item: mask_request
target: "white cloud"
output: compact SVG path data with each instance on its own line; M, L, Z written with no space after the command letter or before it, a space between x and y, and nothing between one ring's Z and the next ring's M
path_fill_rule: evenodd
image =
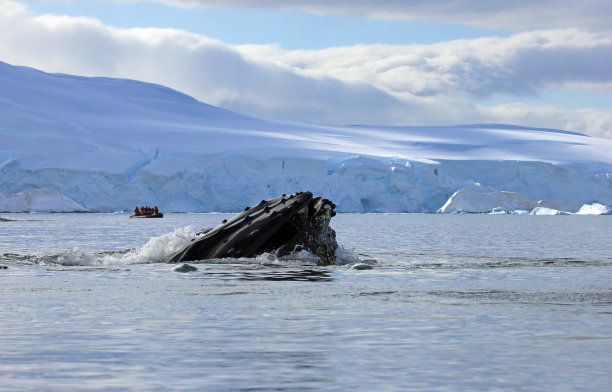
M325 75L309 76L294 72L290 68L247 58L233 47L215 40L182 31L169 29L119 29L106 26L94 19L51 15L31 16L23 6L18 12L5 12L0 1L0 35L4 38L0 49L0 60L14 64L31 66L50 72L72 73L87 76L105 76L131 78L166 85L191 95L205 102L250 114L300 120L311 120L321 122L368 122L372 114L356 109L368 106L382 122L393 117L406 104L369 84L361 82L347 83Z
M612 15L612 3L608 0L523 0L501 1L479 0L430 0L426 1L412 0L322 0L292 1L282 0L157 0L183 7L247 8L282 9L299 9L309 12L321 14L329 13L354 17L361 17L441 22L515 31L572 27L596 30L611 30L610 19Z
M573 29L520 33L508 38L486 38L453 41L430 45L367 45L306 51L286 51L276 46L249 45L238 48L245 56L287 65L310 74L323 74L348 81L353 80L367 81L390 93L400 95L407 92L419 96L429 96L441 93L465 93L476 96L488 96L492 94L532 94L540 88L563 88L567 83L577 86L612 82L612 67L608 66L612 58L612 38L602 36Z
M546 105L536 106L521 104L486 107L479 105L483 98L498 94L514 95L535 94L541 89L563 88L568 85L573 89L612 84L612 38L575 29L552 30L522 33L506 38L486 38L454 41L432 45L393 46L389 45L363 45L307 51L288 51L273 45L232 46L206 37L172 29L120 29L107 26L94 19L49 15L35 16L16 2L0 0L0 61L34 67L51 72L130 78L166 85L191 95L205 102L252 115L299 121L336 124L395 124L424 125L487 122L499 122L538 126L586 132L596 136L612 137L612 110L564 110Z

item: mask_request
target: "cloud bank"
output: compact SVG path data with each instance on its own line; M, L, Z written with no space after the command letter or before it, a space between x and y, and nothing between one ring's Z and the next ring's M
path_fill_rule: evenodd
M360 17L422 21L432 21L444 23L463 24L487 28L517 31L572 27L597 31L611 29L612 3L607 0L541 0L537 1L529 0L498 1L480 0L430 0L426 1L412 0L322 0L295 1L279 0L157 0L181 7L291 9L297 9L319 14L334 14L352 17Z
M521 96L535 96L541 90L569 89L588 90L612 87L612 37L576 29L560 29L518 33L508 38L486 38L453 41L429 45L360 45L319 50L286 50L274 45L250 45L234 46L202 36L174 29L121 29L110 27L95 19L50 15L34 15L17 2L0 0L0 60L17 65L27 65L47 71L92 76L106 76L136 79L166 85L193 96L202 101L254 116L318 123L339 124L440 125L462 123L497 122L564 129L612 138L612 108L568 110L548 105L529 105L520 103ZM499 94L517 96L517 103L485 107L482 102Z

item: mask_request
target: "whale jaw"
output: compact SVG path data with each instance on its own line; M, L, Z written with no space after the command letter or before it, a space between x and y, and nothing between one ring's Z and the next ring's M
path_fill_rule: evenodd
M312 192L299 192L288 196L284 195L270 200L263 200L257 205L245 208L243 212L213 229L201 230L190 244L170 259L171 263L220 258L229 258L252 257L268 252L283 256L303 250L307 251L319 258L318 265L330 265L336 262L335 254L338 247L335 236L335 231L329 227L330 220L335 214L335 205L327 199L313 196Z

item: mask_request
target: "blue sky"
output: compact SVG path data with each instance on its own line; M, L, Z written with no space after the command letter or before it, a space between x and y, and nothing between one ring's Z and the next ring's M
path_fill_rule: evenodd
M313 14L301 10L196 8L182 8L163 3L148 2L128 3L116 3L105 1L83 1L69 2L40 0L29 2L31 10L40 14L45 13L64 14L74 16L87 16L97 18L109 25L122 28L149 27L176 28L218 39L229 44L265 44L276 43L287 49L318 49L359 44L428 44L456 39L466 39L487 36L508 36L512 33L508 30L483 28L458 24L398 20L363 18L329 14Z
M167 85L208 103L255 116L298 121L335 124L432 125L491 122L564 129L612 138L612 26L612 5L603 0L556 0L497 2L478 0L433 0L426 2L406 0L316 0L293 2L282 0L100 0L94 1L38 0L24 1L0 0L0 61L39 68L43 71L137 79Z

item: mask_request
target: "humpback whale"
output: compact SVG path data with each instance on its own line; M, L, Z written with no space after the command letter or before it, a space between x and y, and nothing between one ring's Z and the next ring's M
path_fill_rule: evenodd
M218 227L200 230L189 244L170 259L169 263L174 263L217 258L229 258L252 257L268 252L274 252L278 257L305 250L319 258L317 265L331 265L336 263L336 251L338 247L335 231L329 227L330 220L335 214L335 204L323 197L313 197L312 192L298 192L288 196L284 194L280 197L268 200L263 200L257 205L245 208L243 212L229 220L224 220Z

